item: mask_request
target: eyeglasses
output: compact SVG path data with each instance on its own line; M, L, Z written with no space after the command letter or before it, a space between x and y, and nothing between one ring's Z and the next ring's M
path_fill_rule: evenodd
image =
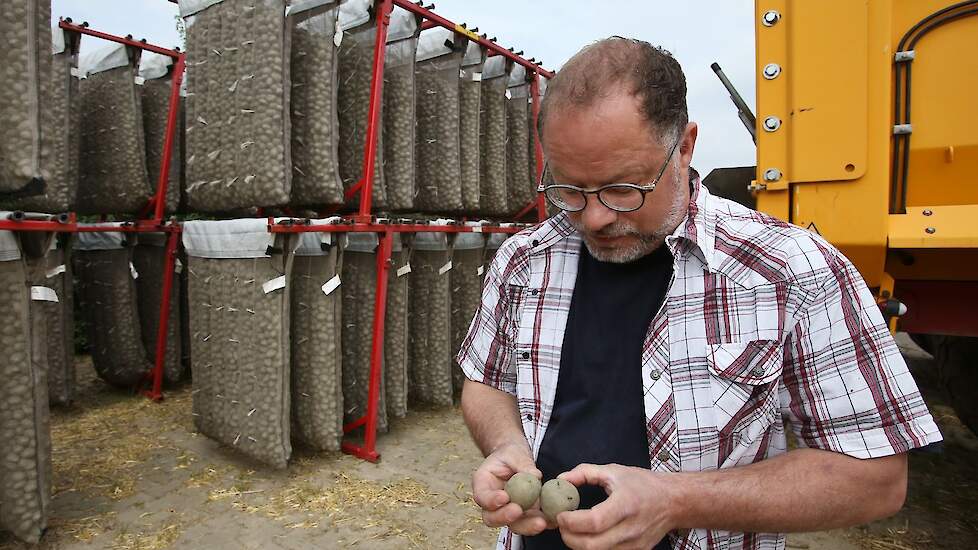
M637 210L644 205L646 194L653 191L666 169L681 139L681 135L671 148L667 157L656 178L646 185L641 185L629 183L615 183L606 185L594 190L589 191L576 186L565 184L557 184L545 185L541 179L537 191L543 192L548 200L555 206L565 211L576 212L583 210L587 204L587 195L596 195L601 204L612 210L619 212L629 212ZM545 163L543 175L545 180L548 168Z

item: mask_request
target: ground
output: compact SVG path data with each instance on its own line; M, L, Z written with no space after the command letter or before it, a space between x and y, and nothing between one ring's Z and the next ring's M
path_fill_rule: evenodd
M390 433L379 437L380 464L369 464L341 454L317 454L298 449L288 471L275 472L247 460L194 432L190 414L191 388L172 389L161 404L111 389L94 377L89 360L79 360L80 399L73 407L52 411L54 490L50 526L39 548L70 550L192 548L234 549L299 548L491 548L496 533L483 525L470 496L469 475L482 458L469 438L457 409L412 412L407 418L393 422ZM978 440L963 428L930 385L932 364L901 339L934 414L949 440L943 454L912 454L909 495L906 507L894 518L851 529L789 536L788 548L823 550L893 550L978 547ZM0 550L28 548L0 532Z

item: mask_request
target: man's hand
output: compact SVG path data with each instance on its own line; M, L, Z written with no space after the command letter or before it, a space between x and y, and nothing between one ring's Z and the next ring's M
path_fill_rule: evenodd
M538 534L548 527L547 522L536 503L530 510L523 511L518 504L511 503L508 494L504 491L506 481L517 472L526 472L542 479L542 473L537 469L527 446L513 443L501 446L488 455L482 464L473 475L473 494L475 502L482 508L484 521L487 526L494 527L508 526L514 533L531 536Z
M670 490L662 475L641 468L620 466L616 464L604 465L581 464L570 471L558 476L576 486L591 485L602 487L609 496L606 500L589 510L580 510L560 513L556 519L563 541L574 550L616 548L648 550L660 541L672 527L668 512L670 508Z

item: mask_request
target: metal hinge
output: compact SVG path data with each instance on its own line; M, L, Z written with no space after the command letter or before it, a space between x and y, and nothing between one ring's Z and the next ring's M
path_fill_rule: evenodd
M893 126L893 135L904 135L912 133L912 124L898 124Z

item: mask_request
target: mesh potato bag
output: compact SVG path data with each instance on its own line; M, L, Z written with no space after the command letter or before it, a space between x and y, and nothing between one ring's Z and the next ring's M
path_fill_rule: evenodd
M454 213L462 210L461 172L459 136L460 120L459 71L467 43L467 39L457 37L453 31L439 27L428 30L421 34L416 59L416 92L417 126L416 156L417 168L417 193L416 208L423 212L444 213Z
M338 97L339 132L339 164L340 174L345 190L352 188L363 178L371 89L373 78L373 60L376 43L376 22L370 7L373 3L368 0L348 0L340 6L339 84ZM375 160L373 170L372 202L374 209L384 209L387 205L386 190L383 169L383 132L379 132L377 136ZM359 204L354 197L349 204ZM378 121L383 121L382 108Z
M78 41L61 29L57 28L52 30L54 52L50 66L50 74L45 96L47 115L44 120L42 169L47 171L43 192L3 201L6 207L22 211L63 212L74 210L78 185L78 167L80 150L81 110L78 105L79 80L76 76Z
M483 66L486 56L484 48L476 42L469 41L459 74L460 146L460 176L463 210L468 213L478 213L480 206L480 188L479 184L480 160L481 79Z
M47 246L40 245L41 256L28 252L27 247L21 253L21 239L35 239L40 236L0 231L0 302L5 306L5 319L0 328L0 346L4 353L4 359L0 364L0 401L3 405L3 413L0 417L0 439L4 444L0 454L0 529L12 532L17 538L32 544L37 543L46 528L51 494L51 453L46 371L46 349L44 311L37 307L38 300L50 299L51 288L32 286L38 278L43 279L43 253Z
M485 248L485 239L482 233L459 233L455 240L450 275L451 297L451 330L452 334L451 357L456 357L473 318L481 302L482 276L484 269L483 260ZM452 360L452 379L455 396L460 394L465 377L457 363Z
M179 0L180 12L184 19L187 39L186 170L188 207L200 211L227 211L239 208L285 205L290 198L292 166L290 158L290 45L284 0Z
M135 248L133 262L138 277L136 281L138 310L140 318L141 338L149 360L155 365L155 357L157 345L164 273L166 262L166 245L167 235L163 233L143 233L138 235L138 244ZM163 372L165 382L173 384L182 381L186 374L182 356L183 343L181 339L183 331L181 326L182 320L181 307L183 303L179 281L182 266L175 263L172 282L167 327L167 337Z
M373 319L376 297L376 250L379 242L375 233L349 233L348 245L344 253L342 272L343 325L342 332L343 366L343 390L345 422L352 422L367 414L372 351ZM377 429L383 431L387 429L387 420L384 376L381 376L381 385L378 400Z
M80 214L138 213L156 189L149 182L146 164L141 94L136 86L136 52L120 44L113 44L81 57L81 70L89 75L80 84L82 118L80 170L77 207Z
M529 175L530 162L529 157L530 144L529 137L529 105L528 100L529 86L525 79L526 75L525 68L520 65L515 65L510 76L506 102L508 135L507 146L507 200L511 215L517 213L531 202L535 196L535 188Z
M410 250L402 240L400 233L393 233L393 245L387 291L384 339L384 376L386 387L386 411L388 416L400 418L406 415L408 407L409 319L408 315L410 262L411 258Z
M143 344L136 285L137 272L133 263L135 242L118 232L79 232L74 250L73 261L77 284L78 309L87 322L87 331L94 367L99 377L112 385L130 387L140 382L153 366Z
M11 192L23 196L43 192L43 186L49 175L43 165L45 140L42 134L45 130L51 55L50 47L51 41L51 0L8 0L4 5L3 16L0 20L0 33L5 39L0 52L0 75L4 84L0 89L0 159L0 196Z
M481 157L479 186L480 190L480 210L483 215L496 217L510 215L507 193L507 138L508 134L506 89L512 64L502 56L495 56L487 59L483 67L481 85L480 153Z
M139 76L144 79L140 88L148 180L154 195L157 188L161 168L172 87L173 58L145 51L140 58ZM177 124L174 133L169 166L165 212L176 212L180 204L182 191L184 184L183 140L185 132L183 97L178 108Z
M48 398L51 404L66 405L71 403L75 396L76 379L74 363L74 349L73 272L71 264L72 234L62 233L52 242L53 246L45 258L44 279L41 284L54 290L58 302L44 301L34 303L44 311L44 316L46 321Z
M342 296L340 288L343 253L341 243L343 236L338 233L302 233L300 237L292 272L293 286L291 296L292 327L291 342L292 366L291 384L293 438L316 450L335 451L340 449L343 433L342 350Z
M188 257L192 375L194 388L193 409L195 424L201 433L243 454L275 468L285 468L291 455L290 426L291 407L290 350L290 286L292 262L291 236L268 233L266 219L241 219L224 221L191 221L184 224L183 241Z
M417 233L412 242L412 270L409 301L410 315L410 344L409 387L412 402L436 406L450 406L453 401L450 272L452 268L452 252L448 245L448 238L446 233Z
M388 211L410 211L414 207L415 191L415 59L420 29L414 14L396 6L392 13L388 34L385 57L383 123L384 143L384 177L386 185Z
M539 181L537 161L537 145L539 141L538 137L536 121L534 114L534 110L533 97L528 98L529 103L527 111L528 131L529 138L528 143L529 177L535 197L535 190ZM545 89L544 83L546 79L533 73L532 78L536 78L538 82L538 101L542 101L543 96L541 91Z
M288 20L291 27L292 40L291 59L291 111L292 205L338 205L343 203L343 187L340 179L338 153L339 125L337 112L338 74L338 49L334 41L337 30L339 10L338 1L305 3L300 8L300 2L293 2Z

